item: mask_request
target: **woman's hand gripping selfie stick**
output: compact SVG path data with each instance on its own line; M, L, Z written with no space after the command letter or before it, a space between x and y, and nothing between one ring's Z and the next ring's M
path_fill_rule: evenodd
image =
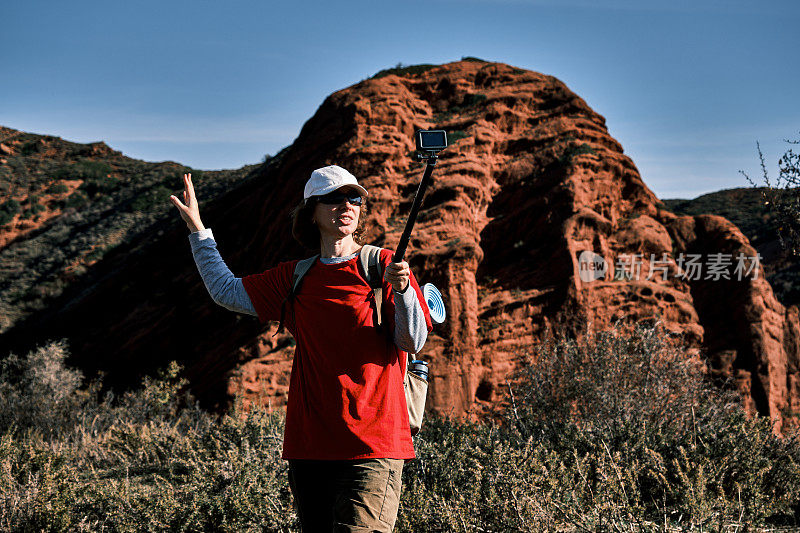
M427 164L423 177L419 184L405 228L395 252L393 262L398 263L403 261L404 256L416 218L430 180L432 172L438 158L438 152L447 147L446 131L442 130L418 130L415 135L418 153L416 157L420 160L427 159Z

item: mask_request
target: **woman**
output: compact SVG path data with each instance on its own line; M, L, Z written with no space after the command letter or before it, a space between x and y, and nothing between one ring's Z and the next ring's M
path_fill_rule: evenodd
M283 458L289 460L289 481L303 531L392 531L397 516L404 460L414 458L403 384L408 352L418 353L432 328L429 313L417 281L405 261L394 264L390 250L380 250L384 273L382 314L388 327L375 328L373 293L358 265L361 246L357 241L363 223L367 191L343 168L333 165L315 170L305 185L304 198L293 211L293 236L304 245L319 251L319 257L303 277L302 282L289 307L285 324L297 341L291 374L284 437ZM189 238L196 264L213 301L231 310L258 316L261 323L281 319L297 260L284 262L262 273L236 279L218 254L211 230L202 225L190 175L184 175L184 203L170 196L191 231Z

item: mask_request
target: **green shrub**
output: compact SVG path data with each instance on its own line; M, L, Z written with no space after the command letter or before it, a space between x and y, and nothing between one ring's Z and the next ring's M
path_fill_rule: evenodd
M448 111L440 113L434 114L432 118L434 123L441 124L448 121L453 118L453 114ZM435 129L442 129L440 125Z
M68 191L69 187L62 183L55 183L46 188L46 192L50 194L60 194Z
M148 212L163 206L165 201L174 192L163 185L159 185L140 193L130 202L129 209L136 212Z
M31 154L37 153L39 149L39 145L38 141L29 141L22 146L20 150L20 154L24 156L33 155Z
M183 191L183 175L191 172L193 184L196 186L204 179L204 171L200 170L196 170L189 167L185 167L177 173L169 172L155 184L162 186L171 191L179 189Z
M733 393L707 384L701 362L686 358L680 339L667 333L661 326L638 324L631 328L618 326L609 331L590 334L581 342L565 339L542 346L535 354L536 363L525 367L515 377L510 391L514 394L508 419L518 446L531 439L561 453L575 457L574 469L583 463L593 474L585 482L591 494L599 495L597 484L607 478L618 477L617 497L625 496L626 509L618 515L620 519L658 522L659 515L671 519L680 516L693 527L704 527L742 515L754 523L793 515L800 493L800 442L796 433L782 440L774 436L769 419L748 419ZM600 509L607 505L593 496L588 503Z
M20 202L12 198L0 204L0 226L4 225L11 221L16 214L20 213L21 209L21 205Z
M0 434L13 429L33 429L45 435L51 435L60 431L74 423L76 410L80 405L78 391L82 379L80 373L74 370L65 368L64 363L68 353L66 342L62 340L39 348L23 358L13 354L0 361Z
M757 142L757 147L763 179L766 186L762 192L762 200L764 204L774 217L774 228L779 238L782 248L788 250L793 257L800 256L800 153L795 153L790 147L778 160L778 176L774 185L770 180L763 154ZM742 170L738 171L756 188L756 183ZM800 144L800 140L786 140L787 144L794 145Z
M101 258L106 255L118 245L110 245L108 246L98 246L85 256L85 259L90 262Z
M39 203L39 196L32 194L25 200L25 203L29 205L29 207L23 211L21 216L26 219L30 218L48 209L46 207Z
M394 68L384 69L372 76L372 80L390 75L405 76L411 76L420 74L425 72L438 66L438 65L429 64L405 65L402 63L398 63Z
M67 198L64 204L64 208L79 208L85 205L89 202L89 198L84 192L80 190L76 190L71 194Z
M559 158L559 162L561 166L567 167L571 165L575 157L582 154L588 154L595 155L597 154L596 150L586 143L582 143L579 145L570 142L564 150Z
M55 172L55 177L62 179L79 179L88 180L93 179L97 180L107 177L112 171L111 166L105 162L92 160L83 158L79 161L63 167L59 169Z
M14 214L18 213L20 211L21 205L19 201L15 199L11 198L0 204L0 211L5 211Z
M580 341L564 338L543 343L529 356L531 362L511 378L517 383L512 390L516 395L515 424L522 437L555 438L565 424L578 423L584 430L608 439L615 439L618 431L625 431L632 425L640 425L653 432L665 427L685 430L692 421L692 409L717 407L713 399L722 393L704 382L701 361L687 359L677 344L680 340L655 326L637 325L629 332L620 322L615 329L591 333L587 340Z
M470 107L478 105L486 101L487 97L485 94L479 93L472 93L465 95L461 105L463 107Z
M449 132L447 132L447 136L448 144L454 143L461 139L467 138L469 135L465 131L461 130L456 130Z
M32 203L27 209L23 210L21 217L27 219L32 217L44 211L46 211L46 207L38 203L38 198L36 198L37 202Z
M109 193L119 188L120 184L119 180L116 178L103 175L105 176L88 178L79 186L79 190L84 191L89 198L92 199L99 195L101 196Z
M448 113L461 113L469 110L481 104L487 100L487 95L480 93L468 93L463 98L460 104L451 106L448 109Z

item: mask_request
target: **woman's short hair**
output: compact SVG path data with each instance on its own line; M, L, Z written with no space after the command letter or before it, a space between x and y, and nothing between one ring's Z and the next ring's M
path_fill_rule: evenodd
M318 252L320 249L321 234L317 226L313 221L313 217L317 203L317 196L310 196L307 202L303 200L293 208L291 213L292 221L292 235L297 241L307 248ZM362 196L362 204L360 207L359 219L357 227L352 236L357 244L363 244L361 241L365 231L367 210L367 199Z

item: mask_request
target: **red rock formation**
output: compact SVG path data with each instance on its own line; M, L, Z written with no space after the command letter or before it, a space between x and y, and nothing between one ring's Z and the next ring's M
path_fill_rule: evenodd
M685 334L692 354L707 351L712 372L736 379L751 409L777 417L785 406L800 408L798 362L800 330L797 308L783 309L762 277L741 280L681 279L680 254L754 254L745 237L727 220L713 216L679 217L663 209L617 141L608 134L604 119L556 78L502 64L462 61L432 68L418 74L365 80L328 97L288 149L258 171L246 184L216 201L203 214L206 225L213 228L224 258L237 276L263 270L285 259L310 255L290 239L288 215L312 169L334 163L350 169L370 192L367 241L393 249L398 243L423 167L411 157L416 128L448 129L452 145L442 153L406 255L421 283L434 282L444 295L448 322L435 328L422 353L431 363L429 409L441 412L482 414L501 398L507 376L528 349L551 332L565 329L579 336L590 327L605 328L618 319L659 318L670 330ZM286 333L273 337L275 324L262 332L252 318L237 317L211 304L191 261L185 228L178 224L155 242L137 242L105 265L96 285L69 301L70 310L91 315L91 327L77 325L73 348L88 366L148 369L174 355L186 364L196 392L207 399L224 400L223 392L245 391L247 397L279 406L285 403L294 342ZM581 281L578 256L587 249L603 256L611 268L603 280ZM614 265L626 254L643 254L640 279L613 279ZM668 275L651 275L651 255L666 262ZM100 363L112 349L114 364ZM47 324L66 317L56 312Z
M410 157L414 129L440 127L467 134L443 153L408 254L420 280L435 282L444 294L450 319L435 331L423 353L432 363L430 408L442 412L480 411L498 400L507 375L517 364L519 355L554 328L569 327L578 335L588 327L605 328L618 319L658 318L672 331L683 333L694 354L706 349L715 375L736 379L751 408L778 417L783 408L800 397L797 381L797 310L783 310L763 277L740 280L684 280L675 261L679 254L699 253L706 264L713 253L756 255L744 236L732 224L718 217L678 217L659 208L659 200L644 184L631 160L606 130L604 120L555 78L498 64L458 62L408 77L389 76L365 81L330 96L291 147L292 162L275 179L306 176L317 164L338 163L352 169L372 193L370 241L394 248L422 170ZM577 258L582 250L594 250L613 265L622 254L643 254L639 280L613 280L611 271L604 281L581 282ZM274 371L261 365L264 360L274 366L277 352L285 352L279 373L286 370L292 348L277 350L261 347L244 368L252 391L262 375L274 386ZM668 276L648 276L651 255L670 264ZM270 240L265 233L254 240Z

